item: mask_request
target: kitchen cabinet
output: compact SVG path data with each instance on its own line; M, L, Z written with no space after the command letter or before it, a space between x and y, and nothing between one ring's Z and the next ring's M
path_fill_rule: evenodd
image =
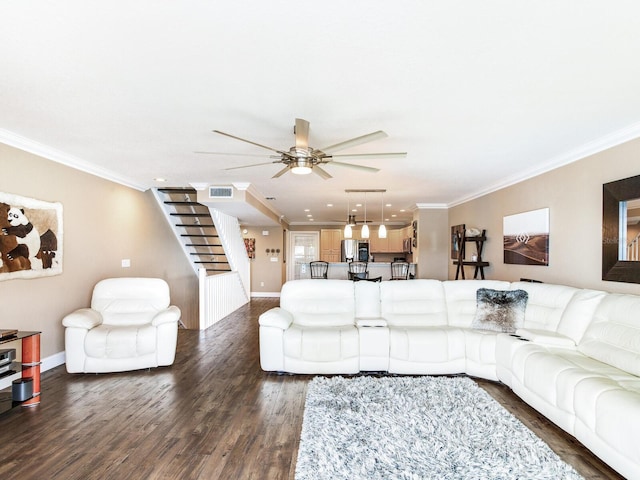
M341 258L341 251L342 229L321 229L320 234L320 260L328 262L340 262Z
M370 253L384 253L388 252L388 237L382 239L377 237L377 231L375 231L370 237L369 241L370 245Z
M403 250L403 229L397 229L395 230L390 230L387 232L388 240L388 253L401 253Z

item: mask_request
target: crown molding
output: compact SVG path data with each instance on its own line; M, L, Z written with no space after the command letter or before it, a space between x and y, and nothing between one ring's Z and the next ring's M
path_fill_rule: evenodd
M553 170L622 144L640 137L640 121L626 127L589 142L583 145L551 158L540 165L525 172L506 178L495 184L452 202L448 204L448 208L454 207L535 177Z
M0 129L0 142L12 147L28 152L75 169L140 191L144 191L148 189L148 185L142 185L132 181L109 170L98 167L78 158L63 152L21 136L5 129Z
M420 210L423 209L445 209L449 208L449 204L439 203L416 203L416 208Z

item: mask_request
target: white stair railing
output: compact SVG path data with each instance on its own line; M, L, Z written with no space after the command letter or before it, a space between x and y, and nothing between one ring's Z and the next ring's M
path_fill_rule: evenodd
M237 218L223 213L216 209L209 208L210 213L220 240L223 246L227 260L232 271L228 273L208 276L205 269L199 269L199 275L200 329L206 329L250 301L250 266L249 261Z
M207 275L206 269L202 268L199 271L199 310L200 314L199 323L199 328L203 330L210 327L240 307L248 303L248 299L244 292L238 272L231 272L214 275Z

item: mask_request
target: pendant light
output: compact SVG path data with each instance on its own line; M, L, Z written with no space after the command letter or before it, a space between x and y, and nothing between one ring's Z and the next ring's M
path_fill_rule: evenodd
M387 238L387 232L386 227L384 224L384 193L382 193L381 196L381 221L380 226L378 232L378 238L383 239Z
M366 196L366 192L365 192L364 213L364 222L363 226L361 230L361 236L364 240L369 238L369 228L367 224L367 209Z
M347 218L347 222L344 229L344 238L347 239L351 239L353 234L352 229L350 215L350 210L349 193L348 196L348 201Z

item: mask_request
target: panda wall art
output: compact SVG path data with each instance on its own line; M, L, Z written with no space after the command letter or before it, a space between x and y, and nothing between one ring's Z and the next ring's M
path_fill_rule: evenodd
M0 192L0 280L7 280L15 278L32 278L62 274L62 207L60 203L47 202L7 193Z

